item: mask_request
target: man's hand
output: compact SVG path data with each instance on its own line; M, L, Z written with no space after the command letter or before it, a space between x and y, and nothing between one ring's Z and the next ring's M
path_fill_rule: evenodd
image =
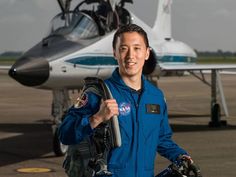
M200 169L198 166L199 165L196 165L190 156L186 155L183 155L179 158L183 161L186 162L188 167L187 174L188 176L192 174L195 176L193 177L202 177Z
M183 155L179 158L182 160L188 163L188 165L194 164L193 163L193 161L191 157L187 155Z
M91 117L90 118L90 124L92 128L96 128L100 123L107 121L113 116L115 115L119 115L118 105L115 99L109 99L104 101L102 100L99 111Z

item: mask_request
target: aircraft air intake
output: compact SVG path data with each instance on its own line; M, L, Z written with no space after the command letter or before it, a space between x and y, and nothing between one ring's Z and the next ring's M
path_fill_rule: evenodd
M150 54L148 60L146 60L143 68L143 74L145 75L149 75L153 73L156 67L157 63L157 57L152 48L150 51Z
M29 58L25 57L17 60L16 62L9 71L9 76L10 76L17 81L22 84L26 86L38 86L42 84L48 79L49 75L49 65L48 61L42 58Z

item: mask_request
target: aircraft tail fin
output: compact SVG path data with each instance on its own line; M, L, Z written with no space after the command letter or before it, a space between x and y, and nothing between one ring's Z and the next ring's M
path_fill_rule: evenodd
M154 33L156 34L158 39L160 40L169 39L171 38L171 8L172 0L158 0L158 5L156 17L155 22L153 28Z

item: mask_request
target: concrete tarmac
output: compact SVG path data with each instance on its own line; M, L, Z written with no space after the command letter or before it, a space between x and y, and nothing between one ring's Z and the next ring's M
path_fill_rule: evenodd
M189 152L194 160L201 168L202 173L204 177L232 177L236 176L234 169L236 166L236 97L236 75L222 75L224 89L230 115L229 119L222 116L222 120L227 120L228 126L217 128L210 128L207 126L210 119L210 88L191 76L177 77L162 77L159 81L159 87L162 88L166 96L169 110L169 120L174 132L173 138L178 144ZM0 73L0 177L11 177L15 176L20 177L64 177L66 176L62 167L63 157L56 157L52 151L51 108L52 95L50 91L24 87L10 78L4 73ZM158 156L156 160L156 165L155 172L158 172L170 164L166 159ZM41 173L36 171L27 173L18 172L17 170L22 168L50 168L50 172Z

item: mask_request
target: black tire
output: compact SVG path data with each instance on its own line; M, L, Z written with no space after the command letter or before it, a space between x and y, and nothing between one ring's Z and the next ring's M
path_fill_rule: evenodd
M220 116L221 113L220 110L220 105L217 103L215 103L212 107L212 115L216 121L219 121L220 119L221 114Z
M220 105L217 103L216 103L212 105L211 112L211 121L209 123L209 127L218 127L225 126L227 125L227 121L222 121L221 118L221 114Z
M67 151L68 147L68 146L61 143L58 137L58 130L57 128L53 136L53 150L56 156L64 156Z

